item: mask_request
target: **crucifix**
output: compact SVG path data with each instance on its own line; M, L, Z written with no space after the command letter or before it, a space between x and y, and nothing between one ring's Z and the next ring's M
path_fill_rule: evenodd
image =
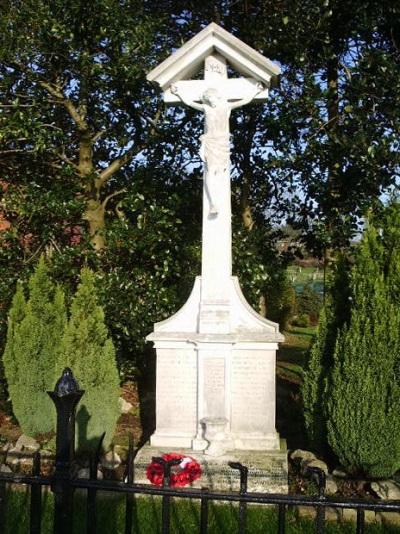
M228 450L280 451L280 439L275 428L275 360L277 343L283 340L278 325L260 316L250 307L241 291L238 279L232 275L230 153L230 119L231 111L252 102L266 102L269 87L275 83L280 71L278 66L216 24L211 23L147 74L147 78L162 90L165 103L176 106L186 105L204 114L204 131L199 140L199 151L203 166L202 265L201 276L196 277L191 294L182 308L169 318L154 325L154 330L146 339L154 343L157 355L156 430L150 441L152 456L155 447L182 447L192 451L204 451L204 455L217 456ZM232 68L241 77L228 77L228 68ZM197 79L197 74L204 67L204 79Z
M212 194L212 179L229 170L230 144L229 118L232 110L248 103L258 94L264 90L263 85L259 82L254 85L253 92L248 90L248 81L243 92L243 80L236 79L236 91L230 95L231 99L224 94L224 81L228 80L227 73L227 67L225 59L216 53L205 58L204 79L191 85L191 90L200 95L200 103L189 99L185 91L180 90L179 84L172 85L170 91L175 95L185 104L199 111L205 112L205 126L204 133L201 137L200 157L204 164L204 173L205 191L208 198L209 208L209 215L218 215L216 200Z
M200 157L204 164L203 181L203 231L202 254L202 292L200 316L200 329L205 332L216 329L215 315L218 315L218 330L226 330L229 326L229 280L232 274L231 243L231 209L230 166L230 129L229 122L231 111L248 103L265 90L262 83L246 78L228 78L226 58L214 52L206 57L204 63L204 80L182 81L171 85L170 92L180 99L174 104L182 102L188 106L204 113L205 122L204 133L200 138Z

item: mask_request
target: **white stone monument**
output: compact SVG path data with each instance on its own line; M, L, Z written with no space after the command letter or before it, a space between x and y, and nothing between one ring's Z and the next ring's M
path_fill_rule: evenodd
M280 68L213 22L148 74L147 79L161 86L166 104L179 106L186 105L204 114L205 122L204 134L200 138L200 156L204 164L203 187L202 272L196 279L191 295L185 305L172 317L154 325L154 332L146 338L154 343L157 355L156 396L156 428L149 445L137 458L143 461L164 452L183 450L209 466L229 460L241 461L260 472L268 459L281 474L287 474L286 454L275 428L275 366L277 343L283 339L276 324L258 315L245 300L236 277L232 276L231 237L230 141L229 118L232 110L253 101L262 103L268 96L268 90L280 72ZM228 65L244 77L228 78ZM188 80L204 67L204 80ZM281 480L282 492L286 487L286 481ZM208 485L223 487L208 480Z

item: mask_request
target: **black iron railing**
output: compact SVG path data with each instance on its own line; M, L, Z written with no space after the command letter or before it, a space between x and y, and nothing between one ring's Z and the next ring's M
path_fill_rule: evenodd
M325 532L325 513L327 508L346 509L355 510L357 519L353 530L358 534L363 534L365 527L365 511L370 510L377 512L400 512L400 501L351 500L325 496L325 475L322 470L315 468L309 469L309 475L315 480L318 490L318 496L289 495L248 492L247 487L248 470L241 463L229 462L229 468L239 471L240 477L240 488L238 492L228 492L212 491L208 489L181 488L177 489L170 487L171 468L176 460L162 461L164 475L162 487L134 483L134 450L132 438L130 440L126 471L121 481L107 480L97 480L97 471L100 450L99 446L90 463L90 479L75 478L70 472L74 458L74 416L76 406L83 393L76 387L65 385L64 379L64 386L51 394L57 408L57 436L55 470L52 476L41 476L41 458L39 453L34 453L33 460L32 474L0 473L0 533L5 532L7 500L10 493L6 486L26 484L30 487L30 534L41 534L42 504L43 487L48 487L54 493L54 534L71 534L73 522L73 494L76 489L86 489L86 527L82 527L82 533L93 534L98 533L96 500L98 492L111 492L125 495L124 534L130 534L139 531L134 519L134 507L138 496L158 496L162 499L160 531L164 534L171 532L171 500L177 497L181 499L191 499L199 503L200 508L198 530L202 534L207 534L209 525L209 507L212 502L238 503L238 533L245 534L248 515L248 505L275 505L277 512L277 534L285 534L288 509L301 506L316 509L315 532L321 534Z

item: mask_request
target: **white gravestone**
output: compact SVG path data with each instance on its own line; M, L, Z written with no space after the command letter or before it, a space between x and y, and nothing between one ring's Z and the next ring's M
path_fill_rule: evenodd
M165 101L170 105L189 106L203 113L205 121L204 133L199 140L199 150L204 169L203 176L202 270L185 305L172 317L154 325L154 332L146 338L153 341L157 352L156 401L156 428L149 445L166 450L189 449L207 454L224 454L228 451L279 451L281 444L275 428L275 366L277 343L283 340L277 324L258 315L245 300L236 277L232 276L231 230L230 143L229 118L233 110L253 101L264 103L268 96L268 90L280 71L278 67L213 22L147 75L148 80L158 84L163 92ZM244 77L228 78L228 64ZM187 80L201 69L204 68L204 80ZM210 443L216 435L217 444Z

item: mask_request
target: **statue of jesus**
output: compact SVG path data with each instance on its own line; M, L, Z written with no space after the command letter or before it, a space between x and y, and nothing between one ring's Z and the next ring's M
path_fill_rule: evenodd
M217 88L210 87L202 94L201 103L188 99L182 94L181 94L177 85L171 85L171 92L180 98L183 103L197 110L205 112L205 133L200 137L201 143L199 154L205 166L204 171L206 190L210 204L210 215L217 215L218 211L212 191L212 184L216 176L226 172L229 167L230 145L229 120L232 109L240 107L247 104L253 100L255 96L264 90L262 83L257 83L254 87L254 93L250 93L247 97L231 103L223 96Z

